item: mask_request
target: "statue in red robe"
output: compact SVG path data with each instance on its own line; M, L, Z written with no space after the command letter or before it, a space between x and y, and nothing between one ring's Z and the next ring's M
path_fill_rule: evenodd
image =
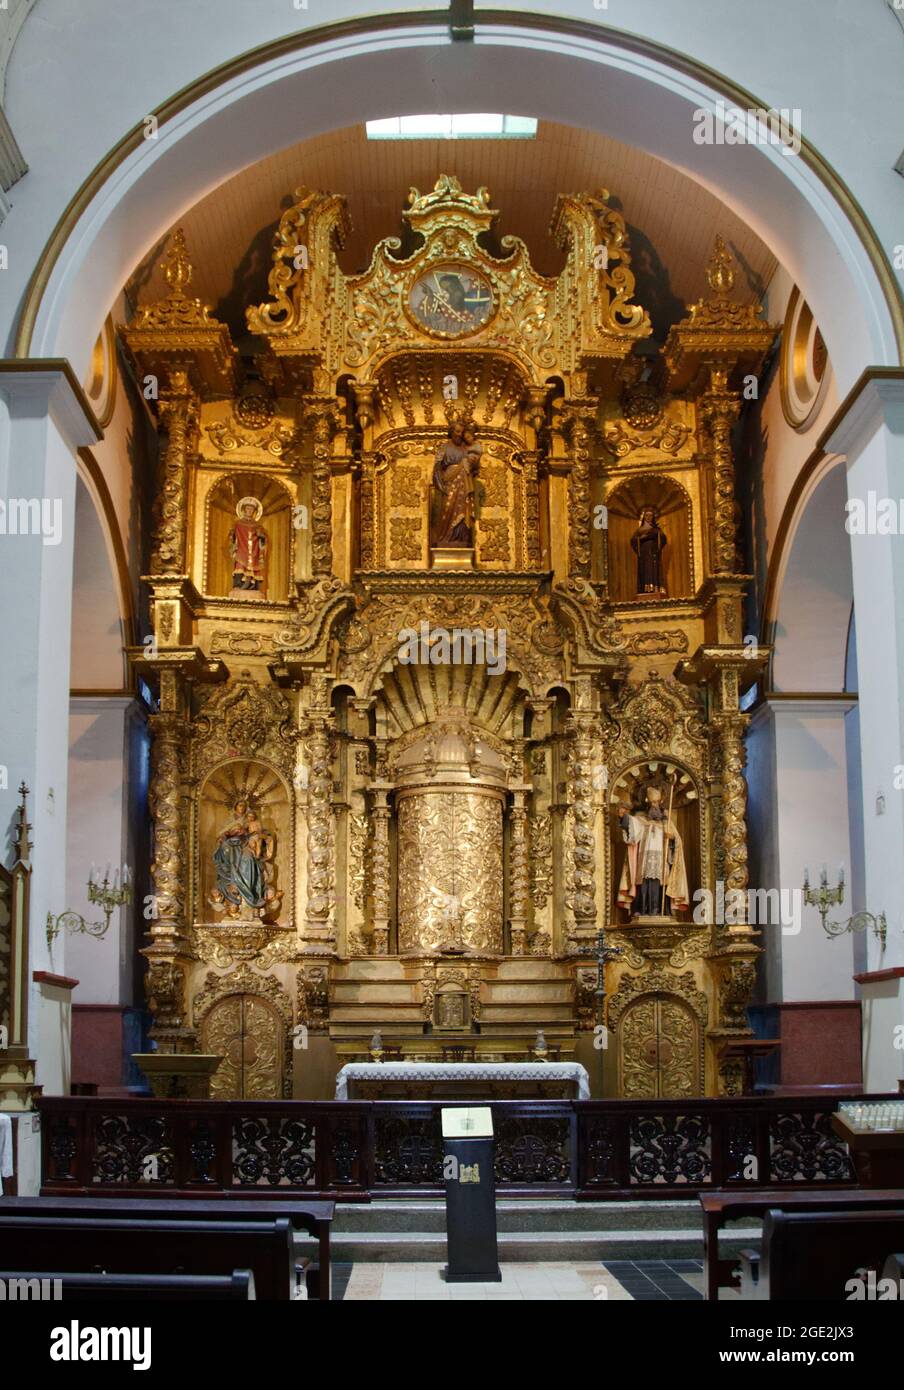
M241 499L236 508L237 521L230 532L229 539L233 573L233 594L266 594L266 561L268 542L267 532L259 523L263 508L258 498L246 497Z

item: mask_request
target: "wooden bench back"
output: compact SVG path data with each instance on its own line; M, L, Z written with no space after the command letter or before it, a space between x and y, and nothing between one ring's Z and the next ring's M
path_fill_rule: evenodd
M290 1300L294 1289L293 1229L287 1218L266 1222L171 1222L19 1216L0 1215L0 1258L7 1269L75 1273L231 1275L237 1268L253 1271L257 1299Z
M844 1287L860 1267L881 1271L889 1255L904 1246L904 1205L899 1208L875 1211L819 1212L768 1211L765 1215L759 1280L762 1297L774 1301L799 1301L814 1300L845 1301L849 1296Z

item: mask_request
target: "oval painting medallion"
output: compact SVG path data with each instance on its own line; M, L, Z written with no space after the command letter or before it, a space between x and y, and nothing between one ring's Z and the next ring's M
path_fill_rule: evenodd
M490 281L480 271L468 266L448 264L437 266L420 274L411 287L408 296L409 311L417 323L428 332L448 338L457 338L476 332L488 322L494 310L493 290Z

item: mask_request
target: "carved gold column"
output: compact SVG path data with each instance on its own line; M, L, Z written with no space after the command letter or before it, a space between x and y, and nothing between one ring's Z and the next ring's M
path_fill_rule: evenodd
M303 950L310 954L331 954L335 948L333 854L333 826L331 802L332 787L330 734L331 730L331 714L326 709L309 713L306 735L309 775L307 793L307 899L303 932Z
M714 573L733 574L738 571L736 536L735 481L732 434L740 409L738 394L729 388L729 374L726 367L711 365L709 371L709 388L700 400L700 411L711 441L712 562Z
M148 945L141 951L150 964L144 986L154 1021L151 1033L162 1051L191 1051L195 1033L185 1027L184 964L189 954L186 915L186 893L189 868L185 789L188 730L186 684L180 669L160 670L160 710L148 720L152 741L149 804L153 820L153 858L150 868L153 893Z
M307 418L312 427L313 441L313 463L311 520L312 532L311 540L312 574L317 578L333 573L333 539L332 472L333 442L342 424L342 402L332 396L306 401Z
M525 791L519 788L513 791L513 804L509 812L509 903L510 907L509 920L511 948L512 956L526 955L530 881L528 868L527 813L525 807Z
M540 526L539 485L539 470L543 456L541 448L541 432L546 424L547 416L546 404L549 388L545 384L528 387L523 414L526 431L528 447L517 456L523 467L525 502L526 562L529 568L539 568L542 562L542 542Z
M391 811L388 802L390 784L376 783L372 786L373 801L372 810L373 836L371 854L374 943L374 954L387 955L389 951L391 912L391 872L389 827Z
M563 421L570 449L571 461L568 497L569 572L572 577L589 577L591 569L592 500L591 491L591 469L593 429L598 407L595 401L586 396L566 401Z
M168 386L159 398L159 418L167 439L161 458L159 488L155 508L155 527L150 566L152 575L180 575L184 573L187 525L187 465L189 450L194 447L197 432L198 404L195 392L191 389L187 372L173 369L169 374Z
M593 793L592 772L595 719L591 713L576 712L569 717L567 728L571 741L569 760L570 783L569 796L573 825L572 846L573 876L572 908L574 920L574 931L569 940L569 949L573 952L586 951L597 930L595 830L596 814Z

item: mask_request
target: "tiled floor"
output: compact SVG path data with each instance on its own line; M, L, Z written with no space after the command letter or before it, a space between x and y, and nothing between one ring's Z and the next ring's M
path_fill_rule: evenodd
M667 1262L642 1262L616 1261L609 1263L514 1262L501 1265L502 1282L481 1284L446 1284L443 1275L444 1265L429 1263L360 1263L333 1265L333 1298L350 1301L383 1300L401 1301L479 1299L558 1301L647 1300L698 1300L702 1298L702 1264L692 1259Z

